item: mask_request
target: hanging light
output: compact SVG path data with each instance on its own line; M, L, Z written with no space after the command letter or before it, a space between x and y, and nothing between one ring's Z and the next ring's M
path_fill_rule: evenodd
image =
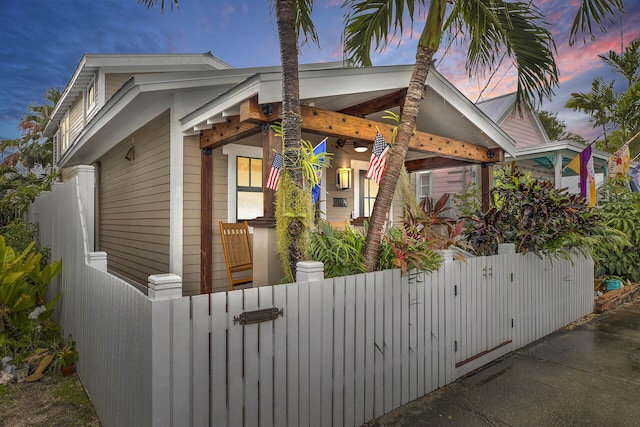
M354 151L359 152L359 153L366 152L368 149L368 145L366 142L360 141L354 141Z

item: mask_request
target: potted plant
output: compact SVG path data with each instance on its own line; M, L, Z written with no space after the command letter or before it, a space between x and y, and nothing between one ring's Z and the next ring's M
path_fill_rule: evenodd
M70 335L68 338L63 340L61 344L60 348L57 353L57 364L61 372L65 377L71 375L75 370L75 365L79 359L79 355L75 347L75 342Z

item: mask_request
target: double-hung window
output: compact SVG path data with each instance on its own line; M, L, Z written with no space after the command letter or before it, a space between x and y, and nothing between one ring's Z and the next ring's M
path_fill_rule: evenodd
M366 170L359 170L359 186L360 190L359 217L370 217L376 197L378 193L378 184L374 181L366 177Z

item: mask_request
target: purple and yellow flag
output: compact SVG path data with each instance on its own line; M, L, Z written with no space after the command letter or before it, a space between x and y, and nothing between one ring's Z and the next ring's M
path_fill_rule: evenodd
M586 200L588 207L593 207L596 203L596 192L595 173L593 164L592 149L592 144L590 144L579 154L573 158L567 167L574 171L580 175L580 189L581 193Z

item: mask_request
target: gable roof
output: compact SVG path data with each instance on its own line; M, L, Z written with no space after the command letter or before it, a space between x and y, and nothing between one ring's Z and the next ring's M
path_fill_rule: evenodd
M516 109L516 92L507 94L475 103L489 118L502 127L503 122L512 114L519 114ZM535 127L543 142L546 143L550 142L545 130L537 114L526 106L525 111L529 116L533 122Z
M202 54L138 55L84 55L45 128L50 136L54 133L60 120L96 73L125 73L133 75L98 111L75 138L60 160L59 165L69 166L93 161L130 132L173 105L170 94L188 93L190 110L182 107L179 117L183 134L192 134L239 113L239 104L257 94L259 103L280 102L282 95L281 66L233 68L208 53ZM301 100L303 104L331 111L337 111L372 100L408 87L413 65L356 68L347 66L341 61L316 64L300 64L299 69ZM418 119L418 130L490 148L500 148L511 155L515 155L515 142L493 121L433 68L428 77ZM384 122L381 111L367 118ZM101 140L99 144L92 144L93 139Z
M54 109L49 120L46 125L44 131L45 136L51 136L65 113L86 88L99 70L108 73L137 73L183 71L205 71L231 69L232 67L214 56L210 52L202 54L84 54Z
M326 110L336 111L372 100L407 87L413 69L413 65L366 67L354 67L328 68L318 63L316 68L301 69L299 73L301 103ZM422 101L417 122L418 130L491 148L500 148L514 156L516 143L496 124L433 68L429 73L426 83L426 95ZM240 103L257 95L259 104L282 102L282 77L280 71L257 73L243 81L226 92L185 116L181 120L183 132L191 132L209 127L214 123L223 122L227 116L237 114ZM382 121L383 112L369 116L370 119Z

